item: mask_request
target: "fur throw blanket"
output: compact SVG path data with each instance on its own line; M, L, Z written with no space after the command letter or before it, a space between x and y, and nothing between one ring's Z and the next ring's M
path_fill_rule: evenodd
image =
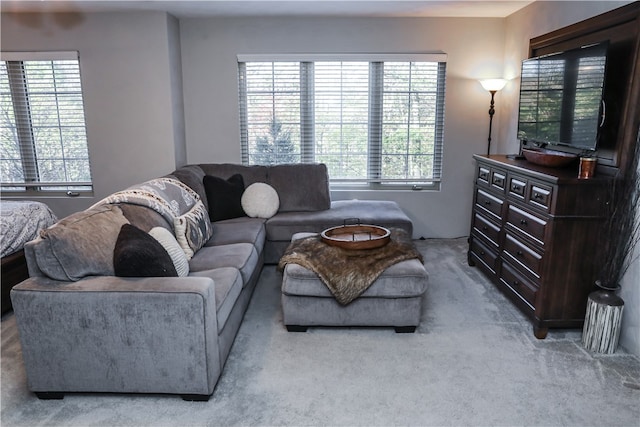
M418 252L410 238L404 230L398 229L391 229L390 242L381 248L357 250L349 250L329 245L322 241L320 235L316 235L292 241L286 250L278 265L279 270L283 271L287 263L298 264L316 273L329 289L340 304L347 305L362 294L382 273L386 269L392 265L405 260L418 259L423 263L422 255Z

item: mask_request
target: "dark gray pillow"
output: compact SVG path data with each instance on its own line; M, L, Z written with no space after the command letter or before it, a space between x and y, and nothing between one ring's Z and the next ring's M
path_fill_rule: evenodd
M203 179L204 186L208 202L208 213L211 221L216 221L246 216L241 204L241 198L245 188L243 177L239 174L235 174L228 179L221 178L216 176L206 175Z
M130 224L124 224L119 232L113 255L113 260L115 275L122 277L177 277L178 275L171 257L161 243L159 242L149 234Z
M331 206L328 171L325 164L284 164L280 165L271 166L268 171L268 182L276 191L280 199L279 212L304 211L316 211L329 209Z

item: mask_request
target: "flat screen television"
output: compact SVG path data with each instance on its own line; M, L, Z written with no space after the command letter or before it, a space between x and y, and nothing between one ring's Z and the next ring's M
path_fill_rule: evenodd
M603 99L607 60L608 41L548 55L527 59L522 61L518 126L518 137L524 145L528 145L573 152L593 151L597 149L599 130L604 123L606 115L606 108Z

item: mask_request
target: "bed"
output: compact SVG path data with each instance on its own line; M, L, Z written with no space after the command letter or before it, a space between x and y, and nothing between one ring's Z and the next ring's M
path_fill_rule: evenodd
M28 277L28 272L23 250L24 244L38 236L41 230L57 222L57 217L45 203L30 201L7 201L3 200L0 205L1 228L0 232L1 280L1 309L2 315L11 309L11 302L9 294L11 288Z

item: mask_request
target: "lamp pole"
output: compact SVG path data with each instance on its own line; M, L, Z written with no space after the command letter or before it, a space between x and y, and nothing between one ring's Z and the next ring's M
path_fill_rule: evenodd
M490 108L488 112L490 117L488 138L487 155L490 155L491 143L492 123L493 117L495 113L495 107L494 99L496 92L500 90L504 87L506 83L506 79L486 79L482 80L479 80L484 89L490 92L491 96Z
M490 118L489 127L488 139L487 154L488 156L490 153L491 141L492 127L492 123L493 117L495 113L494 102L494 98L496 91L497 90L490 90L491 96L490 108L488 112Z

